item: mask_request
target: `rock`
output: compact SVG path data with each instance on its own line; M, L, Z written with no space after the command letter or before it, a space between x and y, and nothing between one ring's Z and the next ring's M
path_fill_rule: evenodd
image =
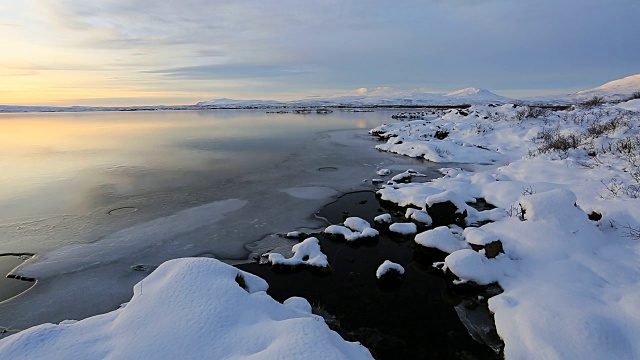
M431 226L436 227L441 226L445 226L453 224L463 227L465 223L464 219L467 217L467 213L466 209L462 212L450 201L446 201L444 202L436 203L431 206L427 207L426 211L431 218L432 222Z
M500 254L505 252L504 251L502 244L500 240L498 240L488 243L484 246L486 258L494 258Z

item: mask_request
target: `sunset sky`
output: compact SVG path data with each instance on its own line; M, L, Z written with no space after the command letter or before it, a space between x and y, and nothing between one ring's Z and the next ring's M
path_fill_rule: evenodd
M485 88L504 96L517 97L569 93L640 72L640 0L587 0L583 1L533 0L357 0L349 1L167 0L163 1L99 0L22 0L0 2L0 104L39 105L123 105L188 104L223 97L242 99L299 99L311 96L327 96L416 90L435 92L447 92L466 87Z

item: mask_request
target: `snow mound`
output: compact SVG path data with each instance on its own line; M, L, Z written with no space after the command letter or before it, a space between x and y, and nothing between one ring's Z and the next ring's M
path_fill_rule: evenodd
M58 325L44 324L30 328L0 341L0 359L24 359L250 359L300 358L311 359L373 359L368 351L359 344L346 342L336 333L330 330L322 319L308 312L308 307L299 300L292 300L284 306L266 294L267 283L260 278L213 259L205 258L184 258L165 262L146 278L134 286L134 296L127 305L114 311L75 322L64 322Z
M354 241L365 238L373 238L379 235L378 231L372 228L370 224L366 220L356 217L350 217L344 220L344 226L336 225L331 225L324 230L325 234L344 237L345 241Z
M292 247L292 251L294 255L290 258L286 258L282 255L278 253L270 253L267 260L273 265L296 266L305 265L319 267L328 267L329 265L326 255L321 251L319 241L316 237L310 237Z
M477 252L470 249L462 249L452 253L445 258L445 267L461 279L461 281L472 281L480 285L486 285L498 281L501 277L502 273L500 265L503 265L498 258L494 259L489 259Z
M416 224L412 223L394 223L389 226L389 230L392 232L397 233L403 235L411 235L416 233L417 232L417 228Z
M470 244L476 245L483 246L488 244L499 240L497 236L493 234L489 233L481 228L471 227L464 229L463 234L466 241Z
M374 219L374 222L377 223L383 224L386 223L390 223L392 222L392 218L390 214L387 213L376 216Z
M418 244L426 247L435 248L449 254L462 249L468 249L469 245L457 236L453 234L449 228L445 226L441 226L436 228L420 233L415 236L415 242Z
M385 274L392 270L396 271L400 274L404 274L405 270L404 269L400 264L394 263L388 260L386 260L377 268L376 273L376 277L379 279Z
M428 226L432 224L433 220L432 219L426 211L412 208L408 208L406 211L405 216L407 219L411 219L424 224Z

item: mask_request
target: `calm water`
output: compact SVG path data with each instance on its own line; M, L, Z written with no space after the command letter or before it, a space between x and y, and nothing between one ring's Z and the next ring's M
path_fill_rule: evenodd
M199 188L205 185L197 175L207 176L207 182L212 183L272 165L278 162L322 131L337 129L370 128L388 120L388 112L364 113L335 112L328 115L268 114L264 111L216 110L208 111L118 112L0 114L0 221L5 222L10 219L81 213L130 197L141 196L188 187Z

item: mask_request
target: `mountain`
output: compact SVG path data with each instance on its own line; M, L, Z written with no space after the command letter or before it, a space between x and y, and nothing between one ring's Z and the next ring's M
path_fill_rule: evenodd
M485 89L473 88L467 88L449 93L443 96L447 97L459 99L469 99L472 101L501 102L512 102L513 99L498 95L490 91Z
M195 107L218 108L265 108L288 107L312 107L335 106L356 107L379 106L418 106L441 105L481 104L492 103L504 103L513 102L513 100L496 94L488 90L475 88L466 88L448 94L421 92L409 92L380 95L359 95L323 98L314 98L289 101L257 100L236 100L223 98L197 103Z

